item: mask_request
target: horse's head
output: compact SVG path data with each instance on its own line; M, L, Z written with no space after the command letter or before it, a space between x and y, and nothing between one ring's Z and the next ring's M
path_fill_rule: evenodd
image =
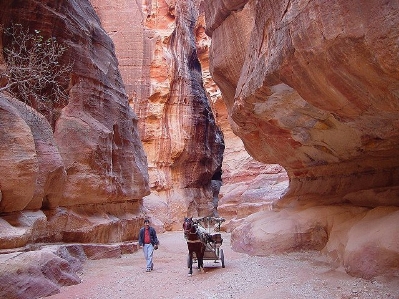
M184 218L183 227L184 231L190 231L193 226L192 216L191 218L184 217L186 218Z
M191 216L191 218L189 218L185 217L184 220L183 224L183 228L185 236L189 233L193 232L194 231L195 231L194 223Z

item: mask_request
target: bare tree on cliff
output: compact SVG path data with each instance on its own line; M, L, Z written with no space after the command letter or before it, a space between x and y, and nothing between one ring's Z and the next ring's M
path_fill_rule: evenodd
M8 91L11 95L25 103L44 115L53 127L55 121L58 117L57 112L68 103L68 98L67 90L72 69L72 62L61 63L63 54L64 55L68 47L60 43L53 37L45 39L41 34L39 30L34 30L33 33L28 29L19 24L14 24L3 30L5 43L3 50L4 57L6 64L6 69L0 73L0 82L6 82L4 86L0 87L0 91Z

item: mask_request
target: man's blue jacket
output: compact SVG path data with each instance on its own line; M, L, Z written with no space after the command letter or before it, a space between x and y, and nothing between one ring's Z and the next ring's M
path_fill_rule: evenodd
M159 243L158 239L157 238L156 232L154 228L150 226L149 228L151 243L153 245L158 245ZM144 244L144 233L145 227L143 227L140 229L139 236L139 246L143 246Z

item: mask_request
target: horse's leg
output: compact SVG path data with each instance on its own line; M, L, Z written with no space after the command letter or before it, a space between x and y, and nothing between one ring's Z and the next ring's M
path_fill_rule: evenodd
M197 243L198 246L196 248L197 266L197 269L200 270L201 270L202 264L201 248L200 243Z
M189 271L188 275L191 276L192 274L192 269L193 257L193 253L190 249L189 254L188 262L189 270Z
M198 251L199 251L197 255L198 255L198 269L202 272L200 273L204 273L203 262L204 253L205 249L205 247L201 242L201 246L200 246Z
M202 256L198 258L198 263L199 267L198 268L202 273L204 272L203 265L203 258Z
M196 243L195 246L195 252L197 260L197 269L200 270L201 266L201 248L199 243Z
M191 253L195 253L195 256L197 260L197 268L199 271L199 267L200 265L198 259L199 255L200 257L198 250L198 243L194 243L192 248L193 252Z

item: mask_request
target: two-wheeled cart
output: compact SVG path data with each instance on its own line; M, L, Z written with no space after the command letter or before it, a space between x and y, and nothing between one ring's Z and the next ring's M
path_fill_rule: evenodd
M220 230L221 223L225 221L225 218L213 217L208 216L206 217L193 218L193 221L197 227L197 229L202 235L201 239L205 246L205 250L203 260L212 260L216 263L221 263L222 268L225 268L225 258L223 250L221 247L223 240L221 235ZM194 252L192 261L188 257L188 268L191 262L198 262Z

